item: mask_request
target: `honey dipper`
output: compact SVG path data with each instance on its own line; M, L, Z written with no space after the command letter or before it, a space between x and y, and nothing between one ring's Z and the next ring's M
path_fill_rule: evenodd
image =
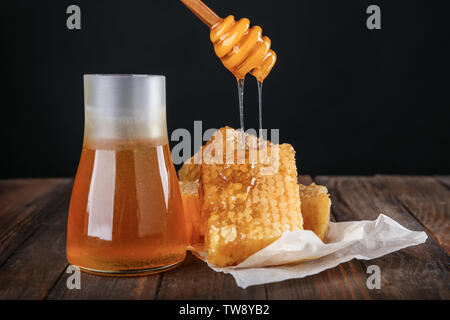
M238 80L244 79L249 72L262 83L273 67L276 61L276 55L274 51L270 49L271 42L269 38L262 35L262 31L261 27L257 26L250 27L250 21L245 17L236 22L232 14L223 19L221 18L205 4L199 0L181 0L196 16L210 28L210 38L214 46L215 53L220 59L223 64L229 71L233 73Z

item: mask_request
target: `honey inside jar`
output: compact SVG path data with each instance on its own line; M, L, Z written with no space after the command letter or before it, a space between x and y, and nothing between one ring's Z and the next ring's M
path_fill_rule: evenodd
M180 263L185 258L185 241L184 226L177 223L183 220L182 202L168 144L155 146L151 141L137 140L133 141L85 141L73 190L69 214L67 242L67 257L71 264L81 266L87 271L104 270L112 271L151 269Z

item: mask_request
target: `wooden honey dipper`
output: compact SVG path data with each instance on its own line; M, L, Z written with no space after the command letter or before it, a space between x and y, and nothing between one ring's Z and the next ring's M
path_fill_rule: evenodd
M250 27L250 21L245 17L236 22L232 14L223 19L200 0L180 0L187 7L203 22L210 28L210 38L214 46L215 52L223 64L229 71L233 73L238 80L244 79L249 72L262 83L273 67L276 61L276 55L274 51L270 49L271 42L269 38L262 35L262 31L261 27L257 26Z

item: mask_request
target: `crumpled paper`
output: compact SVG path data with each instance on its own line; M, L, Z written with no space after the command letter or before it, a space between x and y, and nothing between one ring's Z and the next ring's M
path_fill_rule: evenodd
M407 247L417 245L425 242L428 237L425 232L420 232L408 230L386 215L380 214L376 220L370 221L366 220L360 221L331 223L327 243L323 243L311 230L298 230L284 233L279 239L251 256L237 266L220 268L208 263L213 270L233 275L238 286L245 289L250 286L275 282L296 278L301 278L321 272L353 259L371 260ZM191 247L191 251L207 262L206 253Z

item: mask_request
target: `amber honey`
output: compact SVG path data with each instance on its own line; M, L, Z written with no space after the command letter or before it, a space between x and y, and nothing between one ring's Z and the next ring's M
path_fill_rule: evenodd
M175 266L185 258L186 244L182 202L168 144L156 145L150 140L129 140L85 141L74 184L69 213L67 241L67 256L70 263L88 271L117 274L143 274L157 272Z
M231 14L211 27L210 38L214 45L214 50L216 54L220 59L225 67L234 74L237 79L244 79L249 72L256 77L258 81L263 82L270 72L276 62L276 53L270 49L271 45L271 40L266 36L262 36L262 31L261 27L257 26L250 27L250 21L246 18L242 18L237 22Z

